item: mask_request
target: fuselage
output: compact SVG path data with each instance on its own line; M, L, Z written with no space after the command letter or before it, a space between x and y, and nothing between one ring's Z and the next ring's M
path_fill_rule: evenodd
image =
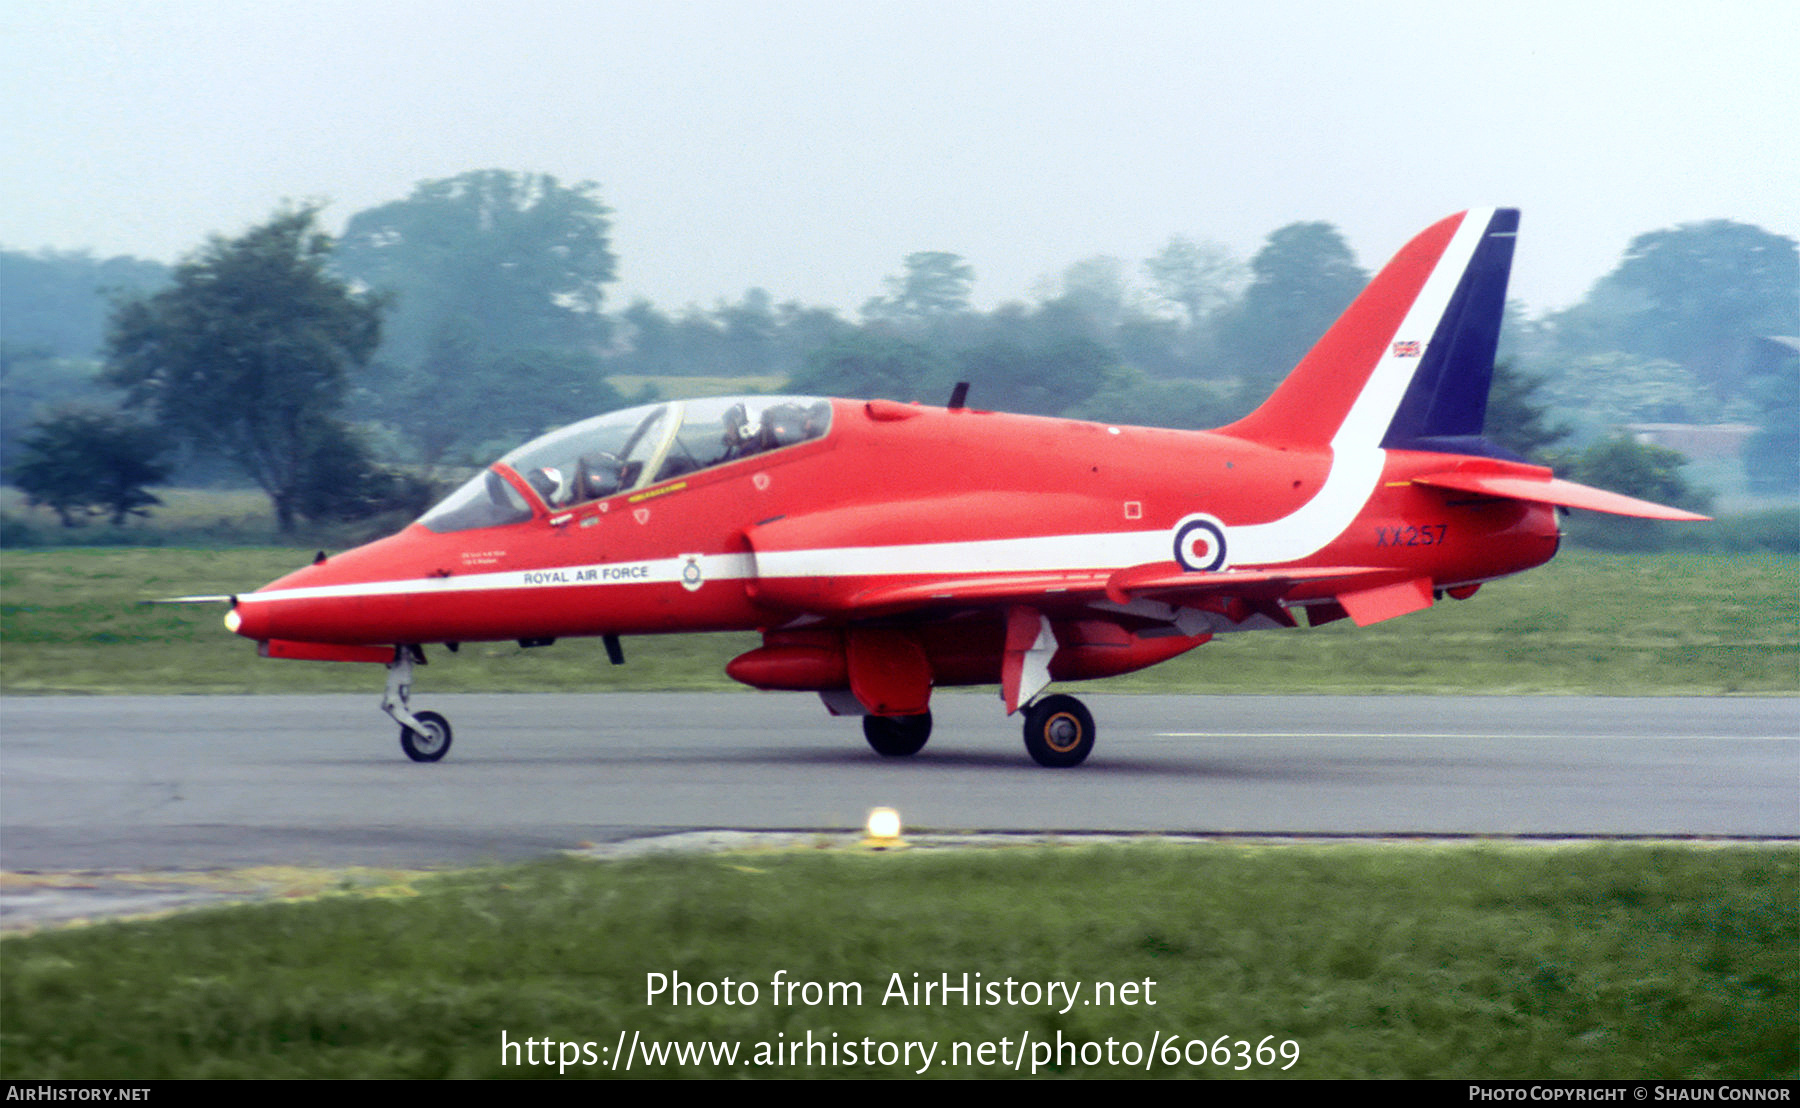
M1283 449L1215 432L1190 432L892 403L836 400L824 434L654 480L625 483L608 494L564 503L504 463L491 472L516 518L490 525L433 530L431 515L390 537L325 559L237 599L234 630L250 639L370 645L743 630L826 623L871 590L1008 573L1049 582L1039 607L1057 613L1056 574L1087 582L1096 574L1160 562L1198 572L1337 566L1391 568L1441 589L1464 587L1542 564L1557 550L1553 508L1414 485L1409 479L1445 467L1444 455L1391 450L1336 457L1330 449ZM1197 518L1218 524L1196 538L1181 524Z

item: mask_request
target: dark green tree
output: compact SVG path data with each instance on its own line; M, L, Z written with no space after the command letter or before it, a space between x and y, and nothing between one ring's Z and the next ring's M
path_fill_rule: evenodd
M870 300L861 310L866 318L900 323L922 321L967 310L975 278L973 269L960 255L938 251L912 253L904 261L905 273L885 279L887 295Z
M1258 400L1267 394L1298 362L1369 281L1335 226L1322 222L1295 223L1272 232L1251 263L1252 280L1239 303L1226 314L1219 338L1222 361L1244 384L1247 399Z
M1216 243L1202 242L1176 235L1156 254L1142 263L1156 295L1180 308L1190 329L1201 326L1211 314L1231 301L1245 285L1246 268L1227 248Z
M312 520L346 521L363 519L389 512L401 512L409 518L422 514L442 490L425 478L392 470L377 463L365 439L353 432L317 440L304 468L304 479L297 493L298 512Z
M1594 444L1582 452L1556 461L1555 468L1574 481L1658 503L1705 513L1710 507L1711 493L1691 487L1681 472L1688 459L1676 450L1638 442L1627 434L1618 434ZM1659 549L1671 538L1670 523L1595 513L1583 513L1571 522L1570 534L1584 543L1618 549Z
M602 313L603 288L615 278L616 260L610 245L610 210L600 202L597 185L587 181L566 187L554 177L489 169L420 183L407 198L357 213L348 222L335 260L338 271L372 288L395 294L395 301L382 352L383 360L417 365L448 330L484 357L541 349L594 351L608 339L608 321Z
M111 297L150 292L168 278L168 267L160 263L127 257L100 259L84 252L41 251L32 253L0 249L0 290L4 290L4 344L10 351L39 348L54 357L91 361L99 357L104 340Z
M98 382L99 362L58 356L48 347L40 345L17 346L5 340L0 343L0 467L14 462L27 429L37 420L53 410L74 405L109 405L115 398ZM0 298L11 293L0 285Z
M89 516L106 515L116 527L133 515L148 515L149 508L162 502L146 489L167 479L169 468L158 460L166 444L155 428L116 412L71 407L36 421L23 437L18 458L8 472L8 482L23 491L31 504L51 507L66 527L78 526Z
M1006 341L991 342L961 354L959 378L970 382L982 405L1024 414L1057 415L1090 398L1105 384L1118 359L1107 347L1080 334L1045 338L1041 345L1025 346Z
M1800 491L1800 338L1763 338L1757 346L1757 370L1747 378L1746 398L1754 411L1758 429L1744 445L1743 460L1750 489L1760 493L1792 496Z
M1627 434L1619 434L1594 444L1568 461L1566 467L1572 480L1660 503L1700 510L1706 507L1704 495L1691 490L1680 472L1687 459L1673 449L1638 442Z
M1535 458L1570 435L1571 429L1565 422L1550 422L1549 407L1539 402L1535 394L1543 384L1543 379L1517 370L1510 362L1500 362L1495 365L1486 414L1484 437L1526 458Z
M1734 396L1746 364L1754 355L1752 344L1761 337L1800 334L1800 250L1794 240L1730 220L1713 220L1638 235L1616 269L1598 282L1580 304L1552 318L1565 356L1597 355L1612 351L1675 362L1696 374L1724 400Z
M216 237L175 269L171 285L152 295L120 304L108 335L108 378L177 438L237 463L271 499L281 532L293 530L310 459L328 442L347 433L338 415L353 371L366 365L380 341L381 302L327 273L332 240L316 228L317 206L290 208L233 240Z
M718 371L733 376L761 376L775 371L777 360L777 338L778 326L773 300L766 290L759 288L747 289L739 303L733 304L721 302L713 313L722 330L723 350Z
M814 352L785 388L790 392L864 399L883 398L905 401L918 400L939 403L949 392L951 374L941 354L893 335L871 330L857 330L846 334Z
M1104 374L1100 390L1060 413L1075 418L1109 423L1197 430L1211 428L1227 422L1232 414L1230 391L1214 381L1157 379L1134 367L1119 367Z

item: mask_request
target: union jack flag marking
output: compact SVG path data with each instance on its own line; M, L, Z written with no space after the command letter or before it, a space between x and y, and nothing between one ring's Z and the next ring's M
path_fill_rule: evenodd
M1419 341L1396 341L1393 345L1393 356L1408 358L1420 356L1422 345Z

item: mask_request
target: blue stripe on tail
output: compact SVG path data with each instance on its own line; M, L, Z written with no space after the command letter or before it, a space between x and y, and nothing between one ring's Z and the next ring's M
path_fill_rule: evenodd
M1489 455L1507 453L1481 439L1519 217L1518 209L1497 209L1429 343L1420 354L1420 363L1381 444L1385 448Z

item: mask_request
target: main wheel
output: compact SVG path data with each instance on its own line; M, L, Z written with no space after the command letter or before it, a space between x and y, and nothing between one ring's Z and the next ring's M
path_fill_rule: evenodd
M1084 761L1093 748L1096 734L1092 716L1080 701L1067 695L1052 695L1034 703L1025 710L1024 741L1029 755L1040 765L1053 768L1073 767Z
M877 753L887 757L903 757L915 754L925 746L932 728L932 718L929 712L916 715L904 716L887 716L867 715L863 717L863 729L868 743Z
M429 711L415 713L414 718L422 725L422 731L402 726L400 737L401 746L409 758L417 762L434 762L443 758L452 745L452 729L443 715Z

